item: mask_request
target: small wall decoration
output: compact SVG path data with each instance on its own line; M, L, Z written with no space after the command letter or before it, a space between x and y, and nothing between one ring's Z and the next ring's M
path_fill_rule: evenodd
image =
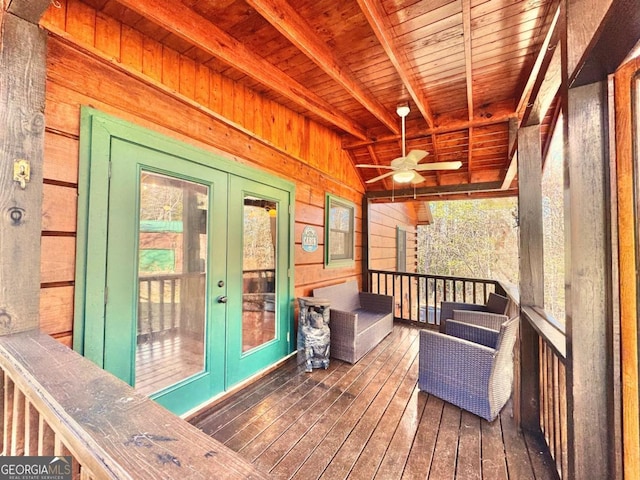
M318 246L318 236L317 232L314 227L310 226L306 226L302 232L302 249L307 252L313 252L317 250Z

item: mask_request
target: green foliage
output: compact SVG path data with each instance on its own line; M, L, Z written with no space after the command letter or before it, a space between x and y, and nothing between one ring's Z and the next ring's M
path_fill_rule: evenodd
M434 221L431 225L418 227L418 272L439 275L493 279L514 284L518 284L518 239L517 218L517 198L502 198L498 199L445 201L430 203Z

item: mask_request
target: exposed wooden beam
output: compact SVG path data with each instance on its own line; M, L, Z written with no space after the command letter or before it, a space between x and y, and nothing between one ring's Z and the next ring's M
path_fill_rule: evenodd
M408 92L430 128L435 126L433 114L424 94L418 79L414 73L410 62L406 54L397 48L395 40L392 26L387 15L379 1L373 0L357 0L359 6L366 18L387 55L400 76Z
M509 125L509 146L508 150L511 160L509 166L506 171L501 188L503 190L509 189L517 173L517 166L518 160L517 147L518 143L517 139L518 135L518 120L515 118L511 118Z
M546 73L549 64L553 56L555 47L558 43L558 24L560 17L560 6L558 6L551 21L549 29L543 41L531 71L527 81L523 89L516 111L520 118L524 118L527 108L532 106Z
M527 105L521 126L528 126L541 123L559 90L561 83L561 53L559 48L555 48L548 66L544 77L541 82L534 101Z
M159 0L119 0L120 3L188 42L215 56L306 109L331 123L337 127L363 140L367 138L364 129L347 116L339 112L326 101L278 69L202 16L187 8L181 8L178 14L175 3Z
M432 142L434 153L434 161L437 162L438 160L438 155L439 151L437 135L434 132L431 136L432 138ZM441 183L441 171L437 170L436 171L436 180L438 185L442 184Z
M452 122L442 126L420 130L415 130L407 134L405 139L409 140L426 137L434 134L449 133L476 127L480 127L505 123L516 117L515 113L506 111L488 118L477 119L471 122L463 120ZM401 135L387 135L385 136L379 136L373 139L358 141L344 141L342 145L342 149L354 149L364 147L368 145L396 142L401 140Z
M471 41L471 0L462 0L463 37L464 44L465 64L466 88L467 94L468 116L470 123L474 117L473 94L472 62Z
M7 11L22 19L34 24L37 24L44 13L51 4L51 0L8 0Z
M398 119L388 111L356 77L347 65L343 63L329 46L321 40L308 24L287 1L277 0L245 0L249 4L286 38L340 85L365 108L395 134L399 133Z
M415 197L432 196L436 196L452 194L470 194L484 192L492 192L499 191L501 186L501 181L486 182L471 184L441 185L428 187L415 188ZM397 199L410 198L414 198L414 188L404 189L392 191L373 191L366 194L367 198L373 199L392 198L392 196Z
M637 42L640 37L640 9L638 5L638 0L602 0L593 4L593 8L584 8L581 2L567 2L567 28L568 34L574 41L568 60L569 85L572 87L584 85L604 79L606 75L614 72Z
M465 64L465 71L467 99L468 117L470 122L474 119L473 85L473 74L472 63L471 40L471 0L462 0L463 37L464 44ZM473 135L473 126L468 129L468 181L472 182L473 158L473 149L472 145Z
M543 41L527 81L523 89L516 111L519 120L518 124L510 124L510 145L509 149L510 163L505 173L502 188L508 190L517 172L518 155L516 150L517 146L517 137L515 133L520 125L531 125L541 122L540 113L536 114L537 122L529 122L528 118L533 110L540 89L545 79L548 68L555 54L555 50L559 50L559 41L559 31L558 24L561 12L561 5L558 5L552 18L549 29ZM543 105L538 103L538 111L542 109ZM552 83L556 84L557 79L553 78ZM557 88L552 96L551 101L557 92Z

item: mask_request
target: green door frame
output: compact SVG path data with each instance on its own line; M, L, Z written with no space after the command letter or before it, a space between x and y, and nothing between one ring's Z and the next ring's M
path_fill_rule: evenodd
M295 185L288 181L224 158L213 153L162 135L87 107L83 107L81 113L80 157L75 295L74 349L104 368L105 364L105 326L107 235L111 142L115 139L140 145L159 152L187 159L193 163L226 173L232 176L279 189L288 195L288 204L293 205L295 198ZM285 262L287 266L286 280L278 291L278 300L282 309L280 321L286 325L288 332L287 347L281 358L293 352L293 299L294 295L293 266L293 249L282 245L279 254L286 257ZM294 245L293 216L289 210L286 214L288 233L285 237L290 247Z

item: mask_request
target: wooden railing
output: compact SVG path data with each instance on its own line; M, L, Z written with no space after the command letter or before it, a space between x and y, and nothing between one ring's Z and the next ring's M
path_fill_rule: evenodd
M181 320L184 313L181 299L188 281L199 282L205 282L205 272L194 272L196 273L148 275L139 277L138 326L138 339L142 340L157 334L177 331L181 326ZM273 294L275 290L275 269L257 269L243 271L243 284L244 292L252 294ZM204 291L204 286L199 283L199 287Z
M186 274L169 274L140 276L139 281L138 322L138 332L139 338L153 337L155 334L177 330L180 326L181 312L181 297L184 287L184 280L191 278L205 278L205 274L199 272Z
M505 295L505 290L499 282L494 280L423 274L390 271L369 270L369 291L393 296L395 305L395 319L415 322L430 325L439 325L439 306L442 301L456 301L470 303L484 304L490 292L494 292Z
M567 478L568 471L567 416L566 361L566 341L564 329L561 325L552 323L537 311L529 307L524 307L522 311L522 318L532 326L538 337L538 365L536 370L539 389L538 405L539 409L539 426L556 466L560 478Z
M5 455L42 455L71 456L73 479L144 479L268 478L264 474L226 447L133 389L86 359L46 335L34 331L0 337L0 385L2 389L0 410L3 426L1 452Z

